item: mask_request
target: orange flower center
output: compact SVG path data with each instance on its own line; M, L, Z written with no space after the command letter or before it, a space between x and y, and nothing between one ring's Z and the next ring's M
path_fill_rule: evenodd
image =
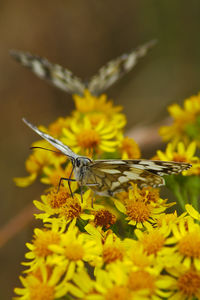
M180 153L174 153L173 157L173 161L178 162L187 162L187 158L183 155L178 154Z
M30 287L30 300L53 300L54 298L54 287L52 286L50 286L45 283L37 283L39 284Z
M72 219L76 218L80 216L82 210L78 200L75 196L74 198L69 197L67 200L67 201L62 210L61 215L63 215L67 218L65 219Z
M199 296L200 290L200 274L192 270L190 270L188 271L179 277L178 282L178 286L180 291L185 295L189 297L193 297L198 296L195 294L198 294Z
M66 247L65 251L65 255L69 260L73 261L77 261L83 259L84 254L84 250L81 244L77 243L72 243L67 247Z
M57 192L57 188L52 190L47 196L47 200L50 204L51 207L57 209L55 208L59 208L63 206L67 201L69 197L69 193L68 195L66 188L61 187L59 191L60 192Z
M109 290L108 291L105 297L105 300L127 300L131 299L130 297L130 293L127 288L128 287L119 286L115 286Z
M46 257L46 256L51 254L52 252L52 251L48 249L48 246L52 244L59 244L60 240L60 237L58 233L48 230L50 231L43 231L38 234L38 236L36 236L34 241L33 242L33 243L35 247L34 252L38 257Z
M105 263L109 263L113 262L117 260L122 260L123 258L123 253L122 249L118 248L120 247L112 246L105 246L103 250L103 259Z
M180 253L186 256L192 257L195 258L200 258L200 232L197 230L193 232L188 232L179 242L178 246Z
M94 222L96 226L100 226L108 228L110 227L110 225L114 224L116 221L116 217L111 213L107 210L106 209L102 209L96 212L95 213L95 217Z
M150 265L150 262L148 256L147 257L145 253L141 253L134 250L132 254L131 252L131 259L134 264L135 265L141 268L144 268Z
M122 142L121 149L122 154L124 152L128 153L127 154L129 159L135 159L140 158L141 155L140 150L136 142L130 138L126 137L125 137Z
M143 289L148 289L150 292L152 294L155 288L155 286L154 277L150 274L147 272L143 270L138 270L140 271L132 272L130 273L128 282L128 286L130 289L135 291Z
M99 121L103 121L101 120L106 117L105 114L101 113L97 112L99 113L94 113L89 116L91 124L94 126L96 126L101 122Z
M148 203L152 202L157 203L160 197L159 196L159 190L154 188L148 187L143 188L140 192L141 196L146 199L144 200Z
M165 242L165 239L163 235L156 230L154 230L148 234L144 234L142 241L141 241L143 245L144 249L144 250L148 255L153 254L157 254L157 253L163 246Z
M97 147L100 141L100 137L98 133L95 130L91 129L83 129L79 135L77 137L77 141L79 146L83 148L93 148Z
M140 201L132 202L134 201L128 201L126 205L126 212L129 218L130 219L135 221L139 223L142 222L146 221L149 219L151 211L150 208L150 206L145 204L144 202Z

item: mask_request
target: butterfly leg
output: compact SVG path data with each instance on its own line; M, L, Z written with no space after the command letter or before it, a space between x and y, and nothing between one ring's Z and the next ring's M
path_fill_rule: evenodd
M80 191L81 199L81 203L83 203L83 196L82 185L80 185Z
M92 196L91 203L91 207L94 208L94 198Z
M59 192L62 181L65 180L69 183L68 184L71 196L73 199L73 194L71 188L70 182L75 181L77 180L69 178L61 177L59 181L59 185L58 186L57 192Z

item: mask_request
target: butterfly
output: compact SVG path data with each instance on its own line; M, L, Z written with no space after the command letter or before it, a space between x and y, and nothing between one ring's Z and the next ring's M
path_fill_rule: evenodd
M165 184L163 175L177 174L190 168L190 164L182 162L173 162L153 160L143 160L141 159L125 160L108 159L104 160L93 160L85 156L80 156L75 153L66 145L57 139L54 138L48 134L41 131L24 118L22 119L24 123L44 139L46 140L70 159L73 167L69 178L61 178L60 180L59 187L63 179L67 180L71 192L70 181L77 181L81 187L86 186L92 189L97 194L105 196L112 196L116 193L123 191L127 191L130 186L130 182L134 182L140 187L150 186L157 187ZM71 179L73 171L75 179Z
M77 94L83 96L85 89L88 89L92 95L99 95L121 78L124 75L130 71L136 64L139 58L145 56L148 50L153 47L157 40L152 40L145 44L126 54L121 55L115 59L108 62L105 66L101 67L96 75L92 77L89 81L85 81L73 75L71 71L57 64L53 64L44 58L20 51L14 50L10 51L11 55L24 66L30 68L35 74L41 78L45 79L57 87L71 94Z

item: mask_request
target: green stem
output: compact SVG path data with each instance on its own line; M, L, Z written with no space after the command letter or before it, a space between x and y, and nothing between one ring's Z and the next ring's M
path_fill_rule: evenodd
M198 198L198 197L195 193L191 193L190 196L192 206L198 211L199 211Z
M183 211L185 211L185 202L183 197L181 193L180 192L179 187L178 189L177 187L173 189L173 191L175 195L182 210Z

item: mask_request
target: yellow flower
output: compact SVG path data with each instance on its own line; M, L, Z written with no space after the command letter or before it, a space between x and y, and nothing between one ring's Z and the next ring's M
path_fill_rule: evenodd
M32 242L33 243L27 243L26 245L27 247L30 251L26 253L25 257L32 261L26 262L22 264L30 267L29 268L26 272L31 272L39 267L41 263L47 262L48 265L48 263L50 258L53 253L48 247L52 244L59 244L61 240L61 235L64 230L65 230L65 226L60 227L57 223L52 221L50 225L50 229L44 228L46 229L42 229L36 228L34 231L34 238Z
M138 228L142 228L147 222L155 223L157 218L159 217L161 213L165 211L167 207L173 205L173 203L167 204L165 200L160 199L157 189L149 188L144 188L141 190L134 184L132 184L132 189L130 189L125 198L121 201L117 200L118 199L113 199L116 206L118 210L127 215L128 224L135 226ZM119 193L119 197L121 196ZM124 198L124 193L123 196Z
M187 147L181 142L179 142L175 148L170 142L167 146L166 149L165 153L159 150L157 151L157 155L158 159L165 161L185 162L192 164L192 166L189 170L185 171L182 172L183 175L199 175L200 173L200 162L199 157L195 156L196 148L196 144L195 142L191 142Z
M195 209L194 209L192 205L188 204L187 205L186 203L185 208L187 212L192 218L197 220L200 221L200 213Z
M53 300L59 298L63 296L67 293L67 286L65 280L63 277L64 270L62 266L57 267L57 266L51 269L42 263L38 268L36 272L29 273L25 278L20 275L20 280L24 288L15 288L14 291L18 296L13 299L26 300Z
M122 107L120 106L113 106L113 102L111 101L107 101L107 97L105 94L101 95L98 97L91 95L89 91L87 90L86 89L83 97L76 95L73 96L75 103L76 109L77 110L72 113L73 117L77 122L81 123L82 119L86 116L93 126L97 126L100 122L104 121L107 124L111 125L115 128L118 129L122 129L126 124L126 118L124 114L118 112L122 111Z
M155 260L153 255L148 255L144 250L143 246L139 241L128 238L124 240L124 245L126 249L126 258L129 264L132 263L132 265L131 269L134 271L141 270L145 270L147 271L151 269L153 264Z
M173 224L177 224L179 223L181 219L185 217L187 213L185 212L183 213L179 216L178 216L176 211L172 212L174 213L170 213L160 214L160 215L156 221L157 221L156 225L159 227L163 226L161 225L167 225L171 230L173 226Z
M126 300L145 300L149 299L156 300L162 299L159 297L167 297L169 293L162 290L164 286L160 287L159 281L164 278L157 272L148 272L144 270L132 271L129 267L125 266L122 262L118 261L118 262L112 264L105 270L97 269L95 274L95 278L92 282L86 275L86 281L84 278L84 272L76 273L76 289L73 285L69 288L69 292L78 298L84 299L99 300L119 300L117 299ZM86 286L85 290L83 286L85 282ZM79 279L82 283L82 285L79 284Z
M87 299L87 295L90 297L94 290L94 282L90 277L85 268L79 268L72 278L73 284L70 284L69 288L70 294L71 294L77 299L82 299L86 300ZM96 300L98 300L97 298Z
M116 222L117 219L115 215L107 209L103 208L102 208L93 212L94 216L94 225L98 227L99 226L103 227L107 229Z
M85 117L82 123L78 122L74 119L70 124L70 129L63 128L63 136L61 140L74 150L74 152L83 154L90 155L94 152L94 153L105 152L114 152L119 142L117 138L117 131L114 126L110 125L109 123L105 123L103 119L99 124L94 127L88 117Z
M112 117L112 115L121 111L123 107L119 106L114 107L112 101L107 101L107 96L104 94L103 94L98 97L96 97L90 94L91 93L87 90L85 90L84 95L85 96L73 95L73 98L75 102L76 110L79 112L86 114L86 113L95 112L102 112L107 115Z
M59 117L58 119L49 125L48 130L46 130L47 133L54 136L56 138L61 138L59 137L63 134L62 133L63 128L68 128L70 124L72 118L70 117L62 118L64 117Z
M43 173L41 178L41 182L45 184L48 184L58 188L59 183L61 178L66 178L66 179L70 177L70 175L73 180L74 178L73 173L72 176L71 176L72 166L71 163L68 163L65 168L65 169L61 166L58 165L57 167L53 166L47 166L43 168ZM76 190L78 186L77 182L70 182L71 189L74 191ZM63 180L62 183L66 182L68 181ZM68 187L68 183L66 186Z
M167 269L168 273L172 276L168 276L166 280L168 283L169 294L171 291L171 296L168 297L169 300L185 300L200 299L200 272L196 270L193 268L186 268L184 265L180 264L175 268Z
M173 237L169 239L171 243L175 243L176 245L175 249L181 259L183 265L187 266L185 267L190 267L194 264L195 268L199 271L200 271L200 226L194 222L193 218L188 217L186 221L186 219L181 219L179 223L180 224L174 224L173 229Z
M57 154L53 152L41 149L35 149L33 152L26 161L25 166L26 164L26 169L30 175L30 176L18 178L14 178L16 185L21 187L25 187L33 183L33 182L37 177L40 173L41 174L44 168L45 167L50 165L55 167L56 168L61 164L65 162L66 162L67 158L66 156L61 154ZM50 145L47 141L43 140L36 142L32 144L32 146L37 147L41 147L53 150L55 150L55 148Z
M90 235L86 234L86 238L93 241L97 244L100 251L98 260L96 261L95 262L95 266L100 267L104 264L108 265L109 264L119 260L121 261L124 259L125 255L125 249L123 245L123 242L110 230L104 232L100 227L98 228L93 227L91 224L87 224L85 227L86 232Z
M140 158L141 154L139 147L136 142L132 139L128 137L123 137L120 143L119 150L121 154L121 158L124 159L136 159Z
M94 220L94 215L89 212L94 211L98 209L100 206L95 204L91 207L92 203L92 199L91 195L93 191L89 190L82 194L82 201L81 199L81 195L77 193L74 194L72 199L68 186L63 186L58 192L57 188L51 189L47 195L41 195L41 201L34 200L34 205L40 210L45 212L35 215L37 219L43 219L43 222L48 222L50 217L55 217L53 222L68 224L72 219ZM72 193L74 190L72 186Z
M193 96L185 100L183 108L182 108L177 104L170 105L168 109L170 114L173 119L173 122L171 126L164 126L160 128L160 133L163 138L163 140L167 141L170 140L174 141L175 143L179 141L180 140L184 141L186 143L191 140L196 140L198 143L200 139L199 129L200 129L199 123L200 119L200 92L197 96Z
M75 220L73 220L69 226L66 232L62 234L59 244L50 245L49 248L56 256L51 260L58 265L66 266L70 270L70 274L68 274L68 279L73 278L76 266L82 268L84 267L84 262L88 262L88 263L93 265L98 257L100 250L95 240L91 240L87 239L84 233L80 233L78 228L75 224Z
M154 228L148 223L144 226L146 226L147 230L143 232L141 230L137 229L135 231L136 237L137 235L138 240L143 247L144 251L148 255L152 255L156 256L161 254L162 252L171 254L172 252L168 246L168 245L172 243L169 238L170 233L171 229L167 227L169 226L163 226L158 228Z

